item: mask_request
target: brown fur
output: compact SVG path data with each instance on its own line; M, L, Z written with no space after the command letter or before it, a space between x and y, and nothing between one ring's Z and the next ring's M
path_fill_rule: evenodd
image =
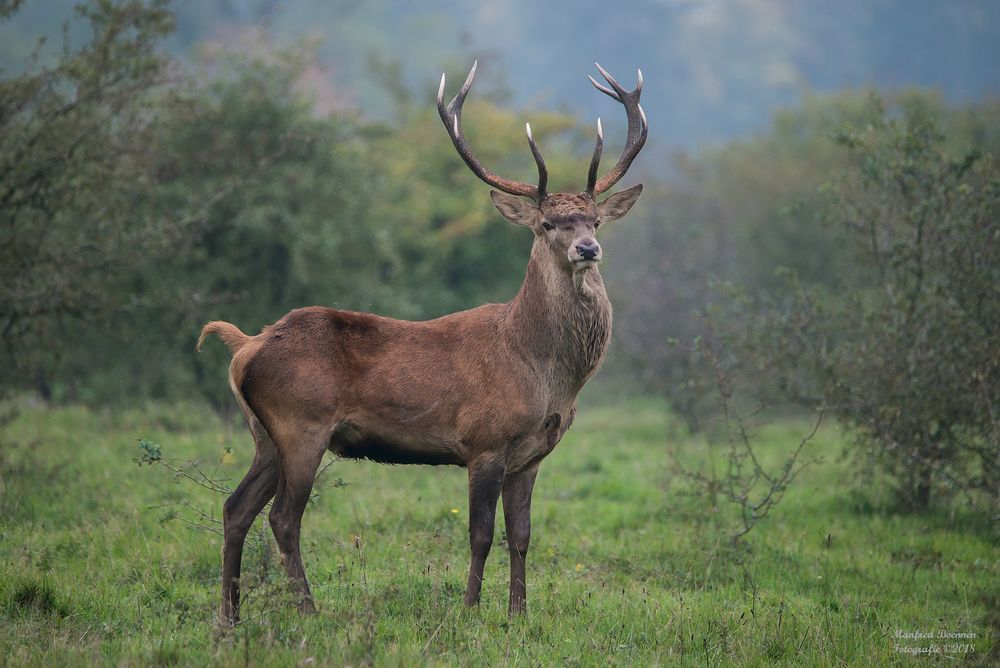
M588 194L552 194L536 205L507 194L492 192L495 205L508 220L532 228L535 238L522 287L516 297L506 304L491 304L424 322L408 322L369 314L315 306L294 310L256 336L248 336L233 325L218 321L205 325L198 343L215 333L234 351L228 379L256 443L256 456L249 472L225 505L221 619L232 624L238 615L240 563L245 536L254 518L273 496L275 500L269 518L286 571L300 592L302 610L314 609L298 545L301 520L322 455L329 449L340 456L401 464L459 465L468 468L471 560L465 603L478 604L484 566L492 544L497 500L503 497L511 561L509 612L523 612L526 603L525 562L530 536L530 500L539 462L554 449L574 419L577 395L602 362L610 340L612 312L598 268L600 250L595 237L599 223L623 216L639 195L641 185L614 195L599 204Z
M592 197L583 192L576 194L560 194L550 196L541 203L540 210L546 219L554 221L564 220L575 215L593 218L597 216L596 205Z
M575 416L576 396L602 362L611 336L611 308L596 263L581 267L573 259L573 244L593 237L600 209L586 196L553 195L529 217L536 236L523 285L515 298L506 304L491 304L424 322L402 321L370 314L319 307L296 309L255 336L247 336L232 324L216 321L204 326L199 342L216 333L233 351L229 380L258 447L250 472L224 507L223 618L231 623L237 616L239 561L247 528L271 495L277 496L269 518L287 571L300 588L303 609L313 609L298 544L301 516L323 453L328 449L343 457L401 464L450 464L468 467L470 486L470 539L473 555L465 601L470 605L478 602L483 568L492 540L496 501L503 491L512 559L510 611L520 612L525 606L524 564L530 527L530 496L539 462L555 448Z
M213 321L208 323L203 327L196 346L196 351L200 351L204 341L211 334L215 334L235 353L246 344L250 338L237 327L230 323L222 321Z

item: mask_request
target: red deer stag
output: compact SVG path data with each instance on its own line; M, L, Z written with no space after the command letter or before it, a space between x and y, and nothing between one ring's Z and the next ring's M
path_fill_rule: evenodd
M516 298L505 304L491 304L424 322L403 321L363 313L319 307L298 308L252 337L232 325L218 320L204 325L199 342L216 333L234 353L228 379L255 441L257 452L248 473L225 503L221 617L225 624L237 620L242 549L249 526L273 496L269 519L286 571L301 599L300 610L313 611L314 607L300 553L300 523L322 457L328 449L340 456L399 464L459 465L468 469L471 562L464 602L471 606L479 602L484 566L493 540L496 505L502 495L511 562L509 612L523 612L526 602L525 561L529 543L531 495L539 465L558 443L574 419L577 395L602 362L610 337L612 312L598 268L603 253L594 236L600 224L623 217L641 194L640 184L599 201L595 199L622 178L646 141L648 128L640 102L642 74L634 91L626 90L598 65L610 88L590 78L595 87L624 106L629 124L622 157L607 175L597 178L603 142L600 120L585 193L547 193L547 169L527 125L527 139L539 173L537 186L509 180L489 171L474 155L462 132L461 111L476 72L475 64L452 102L443 104L445 79L442 75L437 101L439 113L457 151L474 174L490 185L493 203L506 220L532 230L534 240L524 282Z

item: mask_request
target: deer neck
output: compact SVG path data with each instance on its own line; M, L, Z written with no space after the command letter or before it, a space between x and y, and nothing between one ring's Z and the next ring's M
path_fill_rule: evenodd
M603 359L610 339L612 311L599 271L596 267L574 274L567 271L544 242L536 240L520 292L510 304L508 320L512 345L531 361L536 368L550 375L552 383L574 395L597 369Z

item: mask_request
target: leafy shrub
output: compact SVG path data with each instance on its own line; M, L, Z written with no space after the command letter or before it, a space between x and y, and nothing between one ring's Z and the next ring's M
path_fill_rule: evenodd
M911 509L927 509L937 493L962 492L975 504L986 500L995 516L1000 508L1000 325L1000 174L992 157L975 148L951 152L934 113L921 103L887 110L875 99L867 124L844 128L835 139L848 150L850 164L834 189L827 215L843 229L851 265L834 286L811 285L792 279L787 303L774 303L759 317L755 352L779 372L786 391L806 403L822 400L855 433L864 469L886 473L894 483L900 502Z

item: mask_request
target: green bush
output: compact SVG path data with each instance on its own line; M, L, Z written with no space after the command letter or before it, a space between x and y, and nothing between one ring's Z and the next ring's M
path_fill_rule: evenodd
M886 110L876 99L866 124L848 126L835 137L847 150L851 163L836 184L827 214L844 231L850 269L829 287L794 280L789 302L773 305L758 323L755 353L769 360L789 393L806 402L822 399L855 433L865 470L886 473L903 505L917 510L929 507L938 493L960 492L994 516L1000 509L1000 347L1000 174L992 157L976 148L958 152L950 147L933 110L916 101Z

